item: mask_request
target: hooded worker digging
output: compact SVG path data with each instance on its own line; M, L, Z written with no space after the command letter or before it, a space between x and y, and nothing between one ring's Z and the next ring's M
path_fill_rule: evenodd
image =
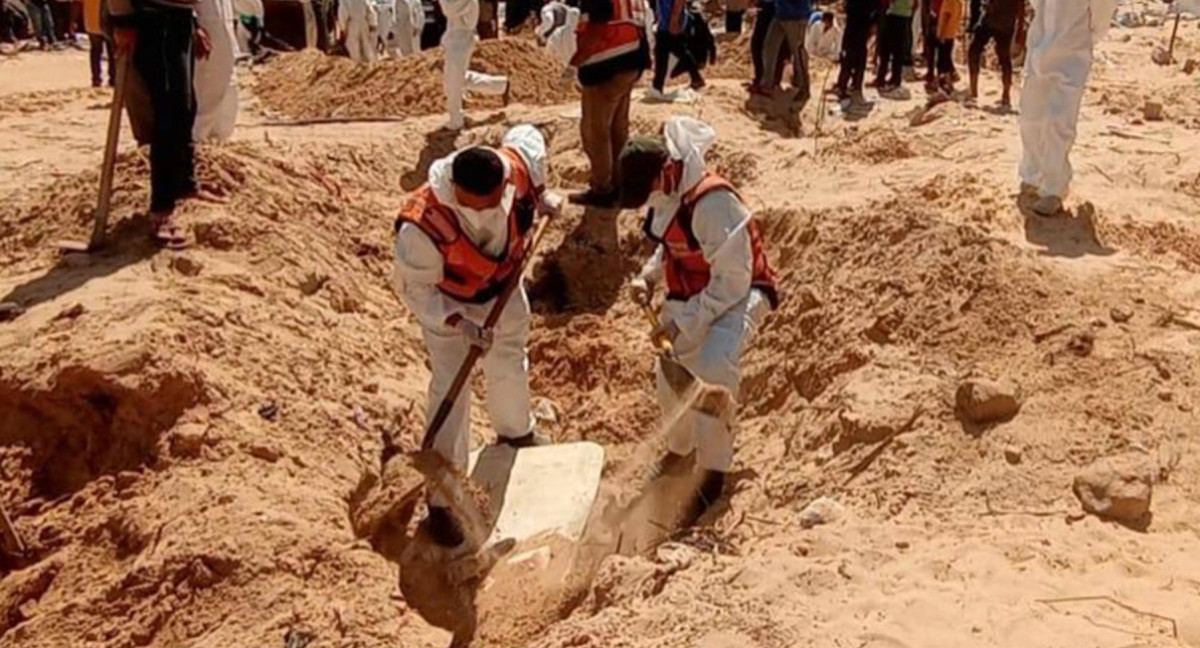
M690 525L721 496L733 458L733 416L740 383L740 359L767 313L779 305L775 275L767 259L756 220L733 184L706 168L705 156L717 136L711 126L686 116L668 119L662 136L633 138L620 153L621 200L623 208L649 207L643 231L658 247L631 286L634 300L648 306L658 285L665 284L667 298L652 336L657 343L669 342L674 360L703 383L726 392L729 403L722 411L702 406L688 407L670 427L668 450L659 467L660 475L687 471L687 457L695 451L695 464L702 472L701 485L686 517ZM664 416L673 416L687 402L669 373L669 364L663 360L656 371L657 391Z
M531 125L511 128L498 148L479 146L463 149L431 164L427 182L410 196L397 221L395 289L421 325L432 367L428 415L432 421L443 399L450 395L455 378L474 346L480 349L487 394L486 407L500 442L518 449L550 443L534 430L530 409L527 345L531 316L528 298L519 279L536 217L557 214L562 198L544 190L547 152L543 135ZM462 472L468 467L470 390L464 389L453 396L453 405L432 441L432 449ZM450 508L452 497L435 490L429 494L429 515L423 526L431 539L443 547L456 547L464 541L463 527ZM493 330L484 323L495 305L509 295L505 288L515 281L517 286L500 311Z

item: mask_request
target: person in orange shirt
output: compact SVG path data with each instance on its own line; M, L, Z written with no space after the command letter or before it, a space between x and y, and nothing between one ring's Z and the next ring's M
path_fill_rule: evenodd
M929 90L943 92L948 95L953 93L954 78L956 74L953 58L953 50L956 39L963 35L963 22L965 7L963 0L933 0L933 7L936 14L936 43L934 53L936 61L936 84Z
M83 0L84 27L88 35L90 43L90 63L92 82L92 87L100 87L102 82L101 60L103 56L107 55L108 83L110 87L115 85L116 70L114 52L110 36L107 33L107 26L102 5L104 0Z

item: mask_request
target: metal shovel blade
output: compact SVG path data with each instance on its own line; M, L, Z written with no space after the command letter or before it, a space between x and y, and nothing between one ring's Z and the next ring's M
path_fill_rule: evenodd
M678 398L682 398L692 389L696 382L695 376L669 354L663 353L659 355L660 370L666 382Z

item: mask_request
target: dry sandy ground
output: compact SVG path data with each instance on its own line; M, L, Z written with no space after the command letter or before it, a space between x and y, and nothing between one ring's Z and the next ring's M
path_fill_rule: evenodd
M909 125L924 99L882 100L857 122L831 111L814 141L815 104L805 112L806 136L787 138L746 110L738 79L718 79L694 106L635 106L635 127L650 132L672 111L697 115L718 127L716 165L740 183L762 219L787 298L747 354L735 494L707 526L648 556L610 557L580 592L484 606L477 646L720 648L1014 646L1065 648L1200 646L1200 446L1195 408L1200 405L1200 76L1148 62L1167 28L1116 29L1101 49L1082 117L1070 217L1043 220L1023 212L1016 198L1017 117L945 103L921 127ZM497 140L507 124L533 120L551 137L554 184L577 187L587 171L570 104L476 112L476 124L454 141L429 135L438 115L398 123L271 127L250 100L234 143L203 150L201 175L230 201L185 208L197 245L184 252L157 251L147 242L145 160L127 144L122 147L111 248L95 258L58 257L51 242L84 233L100 156L107 93L84 89L86 61L77 52L0 58L0 293L27 305L27 314L0 326L0 494L30 549L0 566L0 646L273 646L442 646L448 636L420 619L398 593L396 568L353 536L347 510L362 476L377 470L384 438L411 449L421 424L427 371L417 326L388 290L392 215L429 160L459 144ZM633 212L608 218L571 211L555 228L530 285L537 312L531 351L534 391L561 412L546 428L558 440L590 439L609 447L608 480L627 475L656 427L645 327L621 289L644 255ZM1071 480L1095 459L1130 455L1157 466L1152 521L1140 531L1080 514ZM954 412L954 390L969 375L1013 381L1024 399L1015 418L986 428L962 423ZM803 529L799 511L822 495L840 502L842 514L826 525ZM1200 58L1200 37L1193 21L1182 28L1178 59ZM1140 122L1146 98L1166 103L1165 121ZM986 74L984 108L998 97L998 80ZM486 416L475 410L478 441L489 439Z

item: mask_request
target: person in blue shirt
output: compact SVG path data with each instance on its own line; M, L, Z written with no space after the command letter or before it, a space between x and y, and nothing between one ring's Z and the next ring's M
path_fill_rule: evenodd
M662 98L669 68L669 59L672 54L679 60L681 68L689 74L692 89L698 90L705 87L706 83L699 71L698 65L687 46L686 38L688 15L686 10L687 0L655 0L655 10L657 21L657 27L655 37L655 64L651 98Z
M793 111L799 113L810 97L808 66L808 57L805 46L808 22L812 12L811 0L776 0L775 15L766 37L764 52L764 74L758 86L751 89L753 93L771 97L779 88L775 81L777 69L781 64L780 53L785 44L792 52L793 73L792 77L793 95L792 101Z

